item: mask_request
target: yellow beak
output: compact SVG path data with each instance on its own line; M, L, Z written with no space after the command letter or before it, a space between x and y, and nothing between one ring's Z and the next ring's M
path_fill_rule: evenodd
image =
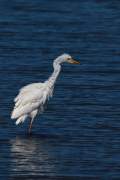
M80 64L80 62L73 59L71 59L67 61L70 63L73 64Z

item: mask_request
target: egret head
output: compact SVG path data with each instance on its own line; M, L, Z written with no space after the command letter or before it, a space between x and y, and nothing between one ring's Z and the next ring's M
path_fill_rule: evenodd
M72 64L80 64L80 62L75 60L68 54L63 54L57 58L56 61L56 62L60 64L61 63L66 62Z

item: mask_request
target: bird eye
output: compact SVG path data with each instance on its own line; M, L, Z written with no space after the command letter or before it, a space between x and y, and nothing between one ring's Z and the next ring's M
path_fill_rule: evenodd
M70 56L68 59L67 57L67 60L71 60Z

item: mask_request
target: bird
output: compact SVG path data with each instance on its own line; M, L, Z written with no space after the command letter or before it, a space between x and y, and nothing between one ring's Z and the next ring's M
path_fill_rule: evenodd
M71 55L64 53L56 58L53 62L53 72L49 78L46 81L42 83L41 82L33 83L29 84L25 86L20 89L18 95L15 97L14 102L15 104L13 110L11 114L11 119L17 120L15 121L16 125L23 123L28 117L30 120L30 121L28 129L28 133L31 134L32 125L34 120L37 115L43 113L44 109L44 106L49 99L53 96L53 92L56 81L61 70L61 64L66 62L72 64L80 64L80 62L73 59Z

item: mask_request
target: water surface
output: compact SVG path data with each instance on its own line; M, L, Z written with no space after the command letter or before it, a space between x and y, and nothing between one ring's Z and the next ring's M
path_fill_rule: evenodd
M0 135L0 179L16 178L23 179L61 179L65 178L74 179L120 179L120 102L119 104L120 95L119 91L120 87L120 18L120 3L116 0L105 1L91 0L87 1L79 0L53 1L31 0L27 1L21 0L10 1L0 1ZM64 52L69 53L75 58L81 61L81 65L71 65L67 64L63 65L62 71L56 85L53 99L49 102L45 113L37 118L33 126L33 132L30 137L27 135L28 121L23 125L16 127L10 116L13 106L13 98L17 95L19 88L29 83L45 81L52 72L52 60Z

